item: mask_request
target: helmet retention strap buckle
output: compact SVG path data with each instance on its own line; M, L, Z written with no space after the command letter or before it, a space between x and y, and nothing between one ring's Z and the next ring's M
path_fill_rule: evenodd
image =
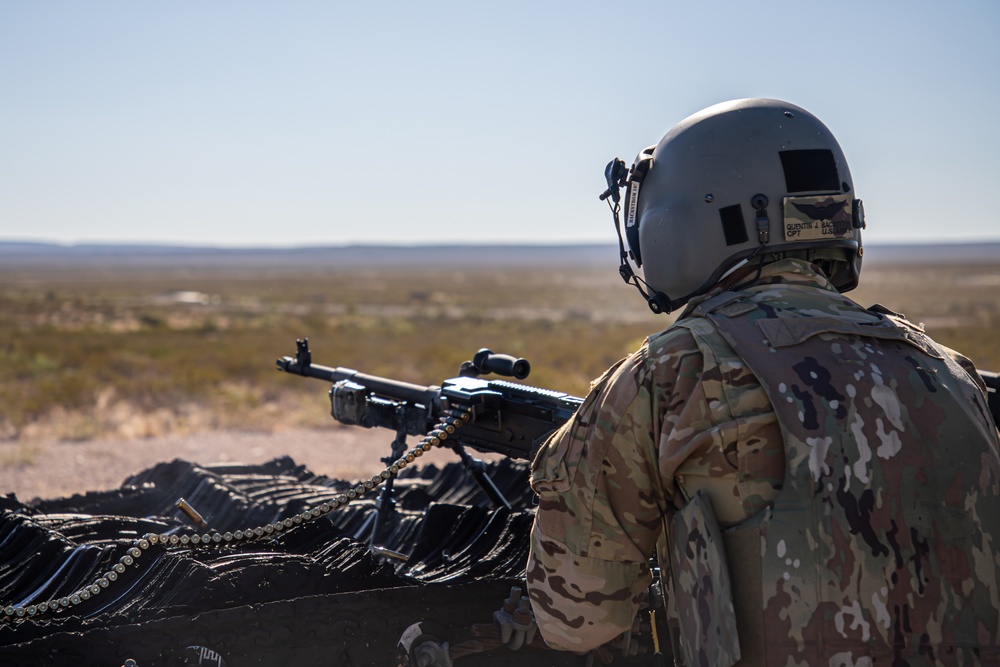
M755 224L758 234L758 242L762 245L769 243L770 224L766 209L769 201L765 194L756 194L751 199L751 204L756 212L756 217Z

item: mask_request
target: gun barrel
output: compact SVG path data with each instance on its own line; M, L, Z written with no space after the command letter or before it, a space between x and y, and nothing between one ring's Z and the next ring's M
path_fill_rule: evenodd
M353 369L341 367L333 368L316 364L301 365L295 358L287 357L277 360L277 368L282 371L314 378L332 383L349 380L358 384L375 394L413 404L419 404L429 407L436 406L441 388L434 386L424 386L361 373Z

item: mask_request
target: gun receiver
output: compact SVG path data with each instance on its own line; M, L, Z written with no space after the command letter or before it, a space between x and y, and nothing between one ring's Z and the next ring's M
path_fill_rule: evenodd
M331 382L331 415L343 424L387 428L409 435L426 435L449 409L473 407L473 420L455 435L456 443L483 452L493 452L517 459L530 460L547 437L569 419L583 400L561 392L537 388L509 381L480 379L479 375L492 372L524 378L531 369L527 361L493 353L485 349L479 351L472 360L463 364L458 377L446 380L440 385L423 386L361 373L352 369L313 364L307 339L297 340L296 356L277 359L277 370Z

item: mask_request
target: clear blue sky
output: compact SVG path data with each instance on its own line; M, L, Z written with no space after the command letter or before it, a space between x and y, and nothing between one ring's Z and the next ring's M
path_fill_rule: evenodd
M996 0L643 2L433 2L73 1L0 2L0 239L69 242L157 242L248 246L388 242L613 242L608 207L599 201L605 163L617 154L628 161L682 118L710 104L739 97L774 96L810 109L832 129L845 149L870 222L868 242L1000 239L1000 38L1000 4Z

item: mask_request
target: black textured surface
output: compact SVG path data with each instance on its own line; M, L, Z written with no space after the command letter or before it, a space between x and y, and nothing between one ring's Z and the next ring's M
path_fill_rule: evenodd
M141 666L186 664L187 646L202 646L216 652L229 665L390 665L399 635L413 622L434 620L454 642L468 637L473 623L488 623L511 587L523 575L532 510L525 465L504 460L489 466L489 474L514 506L512 510L493 508L474 480L460 465L405 469L395 483L396 512L380 534L379 545L410 557L405 563L375 555L368 547L376 494L266 541L217 549L152 547L107 590L70 610L0 625L0 665L96 665L118 667L130 656ZM157 465L132 477L119 490L23 504L8 496L0 501L0 598L5 604L26 605L72 594L112 567L138 537L146 533L196 533L174 505L183 496L208 519L211 528L223 532L270 523L336 497L350 484L315 475L286 457L258 466L199 466L180 460ZM580 664L579 656L503 650L460 659L459 665Z

